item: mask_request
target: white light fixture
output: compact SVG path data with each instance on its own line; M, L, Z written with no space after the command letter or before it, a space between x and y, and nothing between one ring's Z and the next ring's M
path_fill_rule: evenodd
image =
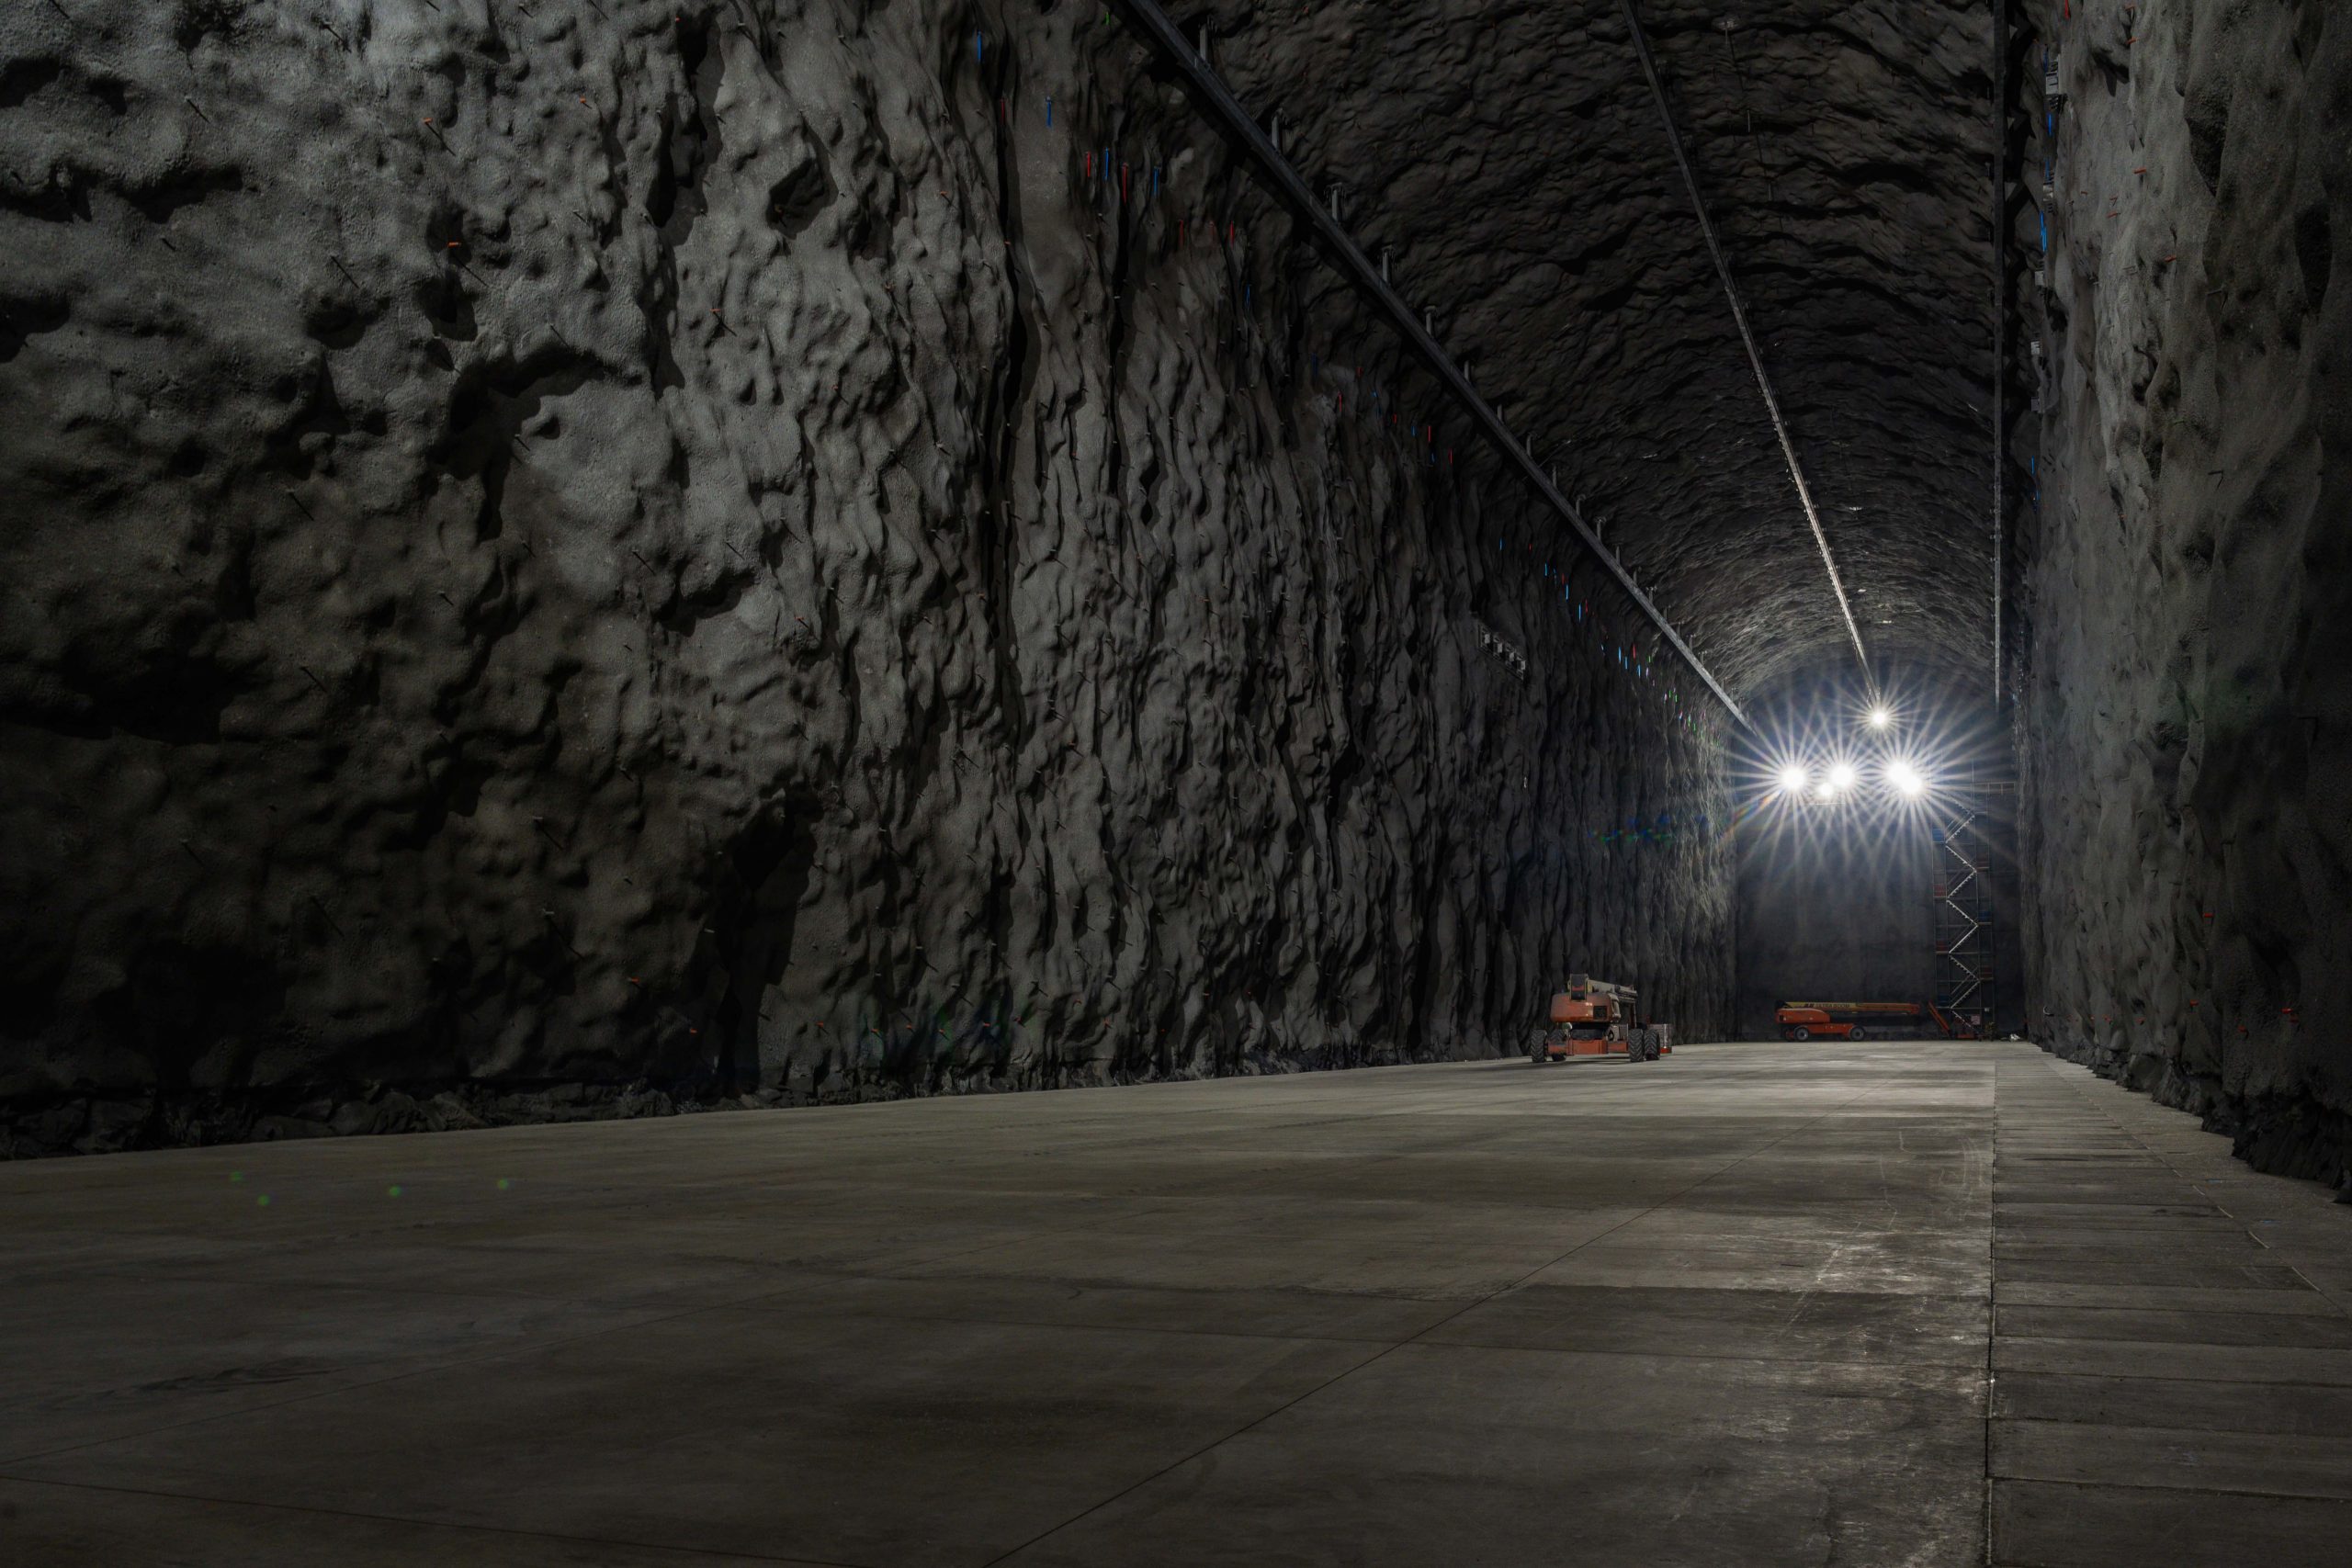
M1917 798L1924 794L1926 782L1915 765L1905 761L1899 760L1889 764L1886 773L1888 781L1898 793L1906 798Z
M1856 780L1856 771L1849 763L1839 761L1831 766L1826 775L1824 789L1825 795L1834 795L1841 794L1852 787Z
M1809 782L1808 771L1801 764L1789 762L1781 769L1778 775L1778 782L1783 790L1791 794L1803 794Z
M1872 707L1868 714L1868 723L1873 729L1885 729L1891 723L1893 715L1889 708L1883 705Z

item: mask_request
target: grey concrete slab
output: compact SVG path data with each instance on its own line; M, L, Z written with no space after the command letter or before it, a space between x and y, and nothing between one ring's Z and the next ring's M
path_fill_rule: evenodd
M2109 1481L2093 1427L2155 1449L2149 1496L2245 1473L2267 1450L2197 1435L2341 1438L2352 1417L2343 1303L2317 1285L2352 1275L2352 1211L2230 1164L2224 1141L2018 1044L1690 1048L1653 1071L1542 1071L1507 1062L1 1166L0 1394L0 1522L59 1562L380 1561L662 1562L679 1551L873 1567L1029 1562L1700 1563L1982 1561L1989 1411L2038 1430L2004 1439L2005 1487ZM1998 1517L2043 1529L2025 1492Z
M1424 1335L1422 1342L1627 1354L1922 1365L1982 1366L1987 1329L1985 1301L1940 1292L1922 1293L1616 1288L1533 1283L1498 1295L1450 1316Z
M1995 1562L2019 1565L2341 1562L2352 1461L2343 1425L2352 1414L2352 1319L2309 1280L2311 1256L2335 1258L2352 1241L2346 1227L2316 1225L2308 1235L2276 1223L2295 1184L2252 1179L2240 1188L2221 1140L2141 1100L2096 1093L2079 1070L2046 1061L2001 1067L1993 1222L1995 1274L1994 1420L1987 1431Z
M1996 1257L2020 1259L2077 1260L2095 1267L2111 1258L2131 1262L2150 1256L2194 1258L2202 1261L2233 1265L2261 1259L2246 1256L2266 1250L2242 1223L2229 1219L2186 1228L2177 1224L2158 1230L2061 1225L1996 1217Z
M826 1316L854 1315L920 1321L976 1322L1358 1340L1387 1346L1413 1337L1461 1313L1465 1303L1459 1297L1421 1298L1356 1291L1170 1289L1080 1283L1056 1279L803 1274L795 1276L775 1292L743 1303L748 1308Z
M292 1501L328 1511L664 1547L870 1563L956 1564L986 1561L1101 1497L1148 1476L1383 1352L1363 1342L937 1323L716 1309L444 1372L424 1373L11 1465L11 1476L255 1503Z
M1993 1484L1995 1564L2007 1568L2341 1568L2352 1532L2352 1505L2339 1501L1999 1480Z
M2003 1165L2006 1174L2030 1179L2037 1176L2056 1179L2069 1179L2079 1175L2101 1179L2158 1174L2164 1168L2143 1150L2135 1147L2098 1153L2037 1154L2014 1150L2004 1144Z
M1474 1297L1506 1288L1626 1223L1638 1210L1580 1211L1542 1207L1507 1213L1442 1210L1430 1204L1305 1206L1236 1200L1187 1206L1152 1224L1024 1236L893 1270L909 1278L989 1279L1043 1277L1090 1284L1181 1289L1207 1280L1238 1290L1368 1291L1382 1293Z
M2112 1375L2003 1372L1994 1380L1994 1413L2001 1418L2136 1427L2267 1433L2337 1438L2352 1431L2352 1388L2321 1385L2286 1385Z
M2352 1266L2299 1265L2299 1270L2312 1287L2334 1295L2340 1301L2352 1300Z
M1996 1371L2052 1371L2277 1384L2352 1386L2352 1350L2272 1347L2233 1347L2069 1339L2027 1339L1996 1336L1992 1363Z
M2174 1177L2175 1173L2136 1140L2120 1137L2101 1141L2103 1134L2087 1129L2055 1127L2023 1132L2006 1124L1998 1128L2004 1167L2012 1174L2034 1175L2053 1179L2125 1179L2134 1177Z
M2036 1229L2090 1231L2190 1231L2209 1227L2245 1228L2245 1222L2209 1203L2093 1204L1997 1201L1995 1204L1996 1216L2006 1225L2016 1225L2023 1235Z
M435 1215L428 1202L417 1205L413 1224L389 1234L373 1231L261 1250L249 1247L189 1258L170 1269L175 1277L279 1286L357 1286L386 1292L447 1291L672 1308L722 1304L773 1289L793 1269L914 1268L1025 1236L1139 1221L1155 1207L1148 1201L1082 1197L1042 1198L1023 1205L1021 1221L1006 1224L984 1194L968 1194L953 1202L878 1201L821 1190L800 1191L790 1207L689 1197L620 1209L591 1205L515 1212L494 1220Z
M1994 1183L1996 1200L2005 1205L2017 1202L2129 1203L2207 1202L2211 1195L2195 1182L2176 1176L2154 1172L2121 1176L2090 1171L2020 1170L2004 1166L1996 1169Z
M2150 1247L2142 1250L2063 1248L2037 1250L2030 1247L2002 1247L1998 1272L2003 1280L2046 1282L2101 1281L2126 1286L2293 1290L2306 1283L2289 1264L2234 1260L2239 1258L2260 1258L2263 1252L2232 1250L2227 1258L2184 1255L2170 1248Z
M101 1275L62 1287L53 1278L0 1281L0 1462L251 1409L435 1367L473 1362L643 1321L654 1314L591 1304L471 1293L385 1292L342 1287L295 1286L266 1289L199 1279L120 1278Z
M2007 1209L1996 1209L1996 1219L2004 1249L2015 1249L2038 1244L2045 1249L2066 1246L2079 1248L2112 1246L2182 1243L2191 1246L2211 1240L2208 1256L2261 1246L2245 1222L2226 1215L2201 1216L2120 1214L2108 1220L2018 1215Z
M2182 1490L2201 1490L2352 1500L2352 1437L2232 1432L2193 1428L2156 1428L2036 1421L1995 1420L1991 1435L1992 1472L1996 1477Z
M407 1568L428 1562L438 1568L728 1568L731 1565L795 1564L781 1556L745 1557L647 1548L568 1536L537 1536L514 1530L461 1529L413 1519L362 1517L288 1505L255 1506L122 1490L0 1480L0 1540L11 1568L87 1568L153 1564L184 1568ZM801 1568L839 1568L803 1559Z
M1713 1290L1830 1291L1864 1293L1928 1291L1983 1294L1989 1284L1984 1237L1860 1223L1795 1235L1758 1230L1703 1230L1637 1221L1608 1234L1532 1277L1532 1282L1558 1285Z
M1996 1313L1997 1331L2007 1337L2233 1346L2280 1346L2352 1349L2352 1318L2331 1312L2324 1314L2097 1308L2003 1304Z
M1981 1495L1951 1479L1982 1465L1981 1376L1975 1370L1891 1369L1659 1357L1563 1355L1419 1344L1406 1346L1222 1445L1084 1516L1009 1560L1018 1565L1351 1564L1369 1568L1463 1562L1763 1565L1840 1561L1962 1565L1983 1562Z
M2062 1181L2038 1181L2029 1184L1996 1178L1994 1199L2004 1210L2016 1203L2061 1201L2120 1208L2199 1201L2199 1195L2186 1183L2077 1184Z
M2214 1288L2152 1286L2114 1282L2023 1280L2002 1278L1995 1281L1995 1300L2001 1305L2228 1312L2232 1313L2338 1315L2341 1309L2301 1278L2274 1288Z

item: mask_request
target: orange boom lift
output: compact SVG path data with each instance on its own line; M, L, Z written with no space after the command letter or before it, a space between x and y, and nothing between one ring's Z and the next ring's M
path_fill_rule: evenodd
M1553 996L1549 1026L1531 1047L1529 1059L1537 1066L1580 1056L1621 1055L1629 1060L1656 1060L1671 1050L1669 1028L1666 1025L1638 1021L1638 992L1633 987L1597 980L1581 974L1570 976L1567 989Z
M1865 1040L1868 1026L1917 1021L1928 1016L1928 1010L1917 1003L1885 1002L1792 1002L1785 1003L1775 1012L1783 1040L1804 1041L1812 1038Z

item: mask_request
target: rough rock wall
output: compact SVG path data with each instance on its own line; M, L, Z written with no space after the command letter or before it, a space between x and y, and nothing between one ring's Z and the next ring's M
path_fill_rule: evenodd
M2352 224L2352 15L2337 5L2185 1L2133 7L2095 0L2086 6L2037 6L2023 98L2035 130L2027 148L2029 195L2051 164L2049 293L2027 296L2028 332L2043 338L2046 411L2019 432L2019 455L2040 457L2039 502L2025 517L2023 582L2031 631L2018 688L2034 1024L2053 1047L2235 1130L2242 1152L2267 1169L2340 1176L2352 1130L2352 390L2346 384L2352 294L2333 246ZM2053 48L2066 100L2051 120L2039 90L2041 45ZM2038 212L2026 209L2021 247L2038 261Z
M1439 334L1599 522L1611 544L1735 692L1764 691L1804 675L1847 636L1631 43L1620 0L1466 6L1458 0L1200 0L1171 14L1205 18L1216 59L1254 111L1281 117L1285 146L1315 178L1340 186L1342 213L1373 251L1390 247L1396 288L1430 309ZM1638 12L1800 450L1873 659L1930 661L1983 676L1990 637L1994 252L1991 216L1993 12L1984 0L1639 0Z
M1566 966L1649 981L1689 1036L1729 1027L1731 888L1718 716L1599 646L1634 629L1388 359L1128 38L1086 6L625 0L542 4L85 0L0 15L0 1090L17 1151L508 1119L1476 1055L1515 1048ZM1430 407L1418 440L1383 416Z

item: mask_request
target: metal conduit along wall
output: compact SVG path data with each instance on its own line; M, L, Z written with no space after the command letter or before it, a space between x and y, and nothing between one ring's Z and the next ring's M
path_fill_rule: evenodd
M1327 259L1355 289L1374 303L1401 336L1406 345L1560 517L1740 726L1753 729L1744 711L1501 421L1406 303L1338 222L1317 203L1310 188L1192 43L1153 0L1112 0L1117 9L1183 84L1204 116L1260 168L1272 193L1306 230Z
M2003 627L2007 506L2009 276L2008 217L2009 191L2009 0L1994 0L1994 89L1995 164L1991 172L1991 240L1994 284L1993 312L1993 473L1990 563L1992 584L1991 671L1992 700L1996 707L2007 700Z

